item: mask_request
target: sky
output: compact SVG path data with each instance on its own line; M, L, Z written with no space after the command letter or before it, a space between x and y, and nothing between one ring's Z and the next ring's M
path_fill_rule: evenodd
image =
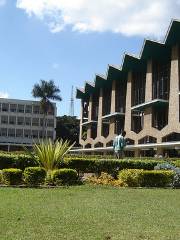
M84 86L85 81L93 81L96 73L105 75L107 70L108 64L121 65L124 52L139 55L143 44L144 38L163 40L169 25L172 18L176 19L180 18L180 0L153 0L149 1L139 0L128 0L124 1L118 0L0 0L0 97L6 97L18 99L33 99L31 92L34 84L39 82L41 79L48 80L53 79L55 83L61 90L62 102L57 103L58 115L69 115L70 107L71 88L82 87ZM75 114L79 117L80 109L80 101L75 98Z

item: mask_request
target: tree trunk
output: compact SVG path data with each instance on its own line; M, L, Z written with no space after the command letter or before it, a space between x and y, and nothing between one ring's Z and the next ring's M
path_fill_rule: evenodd
M43 123L42 136L43 140L47 138L46 135L46 118L47 114L45 113L44 112L43 119Z

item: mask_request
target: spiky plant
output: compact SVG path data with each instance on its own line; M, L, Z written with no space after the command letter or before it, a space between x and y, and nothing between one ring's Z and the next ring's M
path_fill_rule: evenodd
M71 145L69 141L57 140L54 144L53 141L50 139L47 140L43 140L41 141L37 144L33 144L33 152L30 152L30 151L26 149L26 150L31 157L37 160L40 166L44 168L48 172L46 173L51 174L52 171L58 168L58 166L59 162L63 160L63 158L67 153L74 145L74 143L72 144Z

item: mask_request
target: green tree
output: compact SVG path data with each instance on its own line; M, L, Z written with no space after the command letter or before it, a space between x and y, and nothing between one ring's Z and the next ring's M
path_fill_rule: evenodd
M45 136L46 118L47 114L49 110L54 110L53 104L52 104L51 100L60 101L62 101L62 99L60 95L60 90L55 84L53 80L46 81L44 80L40 80L40 83L34 85L33 88L32 93L33 97L38 98L40 98L40 103L41 109L43 113L44 117L43 118L43 139Z
M75 146L79 146L79 128L80 120L75 117L69 116L63 115L65 116L57 117L56 126L56 137L57 139L61 139L70 141L70 143L74 143L75 141Z

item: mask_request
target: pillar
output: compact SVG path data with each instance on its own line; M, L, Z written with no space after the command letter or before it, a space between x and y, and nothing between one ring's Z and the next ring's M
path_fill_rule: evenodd
M146 79L145 94L145 102L149 102L152 101L152 70L153 72L152 65L152 60L148 60L147 65ZM149 107L145 109L144 114L144 128L147 129L152 127L152 107Z
M88 121L89 123L92 119L92 105L93 97L91 93L89 101L88 117ZM87 139L91 138L91 133L92 127L91 129L91 124L88 124L87 129Z
M132 81L132 73L131 70L128 74L127 85L126 100L126 104L125 117L125 126L124 128L127 133L131 131L131 97Z
M172 47L171 64L170 80L170 84L169 103L169 108L168 125L174 126L173 127L178 125L179 123L179 65L178 61L179 55L179 49L178 45L176 45Z
M116 83L115 79L112 83L112 87L111 98L111 113L115 113L116 111ZM112 118L110 120L109 135L113 137L114 137L115 129L115 120L116 119Z
M83 134L82 130L83 116L83 98L81 101L81 107L80 120L80 129L79 138L79 142L81 145L82 135Z
M102 113L103 99L103 90L102 88L100 89L99 100L98 115L97 131L97 136L99 139L102 135Z

